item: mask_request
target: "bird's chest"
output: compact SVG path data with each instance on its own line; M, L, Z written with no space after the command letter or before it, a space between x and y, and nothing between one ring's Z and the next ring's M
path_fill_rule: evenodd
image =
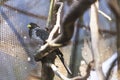
M36 30L33 30L32 33L32 38L40 42L41 43L43 43L43 41L38 35L37 37L37 33Z

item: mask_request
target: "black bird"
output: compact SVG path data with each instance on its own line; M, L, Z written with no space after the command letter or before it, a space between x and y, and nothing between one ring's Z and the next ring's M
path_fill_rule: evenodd
M29 28L29 34L30 38L32 38L39 41L39 42L43 42L41 43L45 44L47 39L49 35L49 33L45 30L40 28L37 24L33 23L30 23L30 25L29 23L27 27ZM72 74L71 70L69 69L64 60L62 52L58 49L56 49L51 52L49 53L53 54L51 53L56 53L56 54L59 58L63 64L69 74ZM46 56L41 59L38 58L40 57L35 57L34 55L35 61L45 61L48 59L45 59L50 57L46 57Z
M37 24L33 23L30 23L30 25L29 23L27 27L29 28L29 37L39 41L40 42L42 42L44 44L46 41L49 35L49 33L45 30L40 28Z

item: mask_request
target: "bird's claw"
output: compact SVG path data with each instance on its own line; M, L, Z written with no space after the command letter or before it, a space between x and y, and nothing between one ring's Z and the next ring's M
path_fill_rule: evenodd
M50 53L57 48L61 46L61 44L57 44L53 42L55 41L52 42L51 40L50 42L48 42L42 46L40 46L42 47L35 52L38 53L34 56L35 60L35 61L39 61L44 57Z
M39 61L44 57L54 50L54 48L50 47L50 46L47 42L45 45L41 46L41 48L36 51L36 55L34 55L34 57L35 61Z

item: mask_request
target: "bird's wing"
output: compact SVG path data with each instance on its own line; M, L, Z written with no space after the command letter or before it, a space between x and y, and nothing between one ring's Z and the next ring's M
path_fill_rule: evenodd
M38 37L37 34L37 29L32 29L32 34L31 38L34 40L41 42L39 43L44 43L44 42L39 35Z
M43 29L37 29L36 32L36 36L37 36L43 40L44 41L46 41L49 35L49 33Z

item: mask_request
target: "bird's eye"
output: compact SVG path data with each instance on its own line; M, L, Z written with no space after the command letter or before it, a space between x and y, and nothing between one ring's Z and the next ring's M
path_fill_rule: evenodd
M28 24L27 27L30 28L31 26L32 25Z

